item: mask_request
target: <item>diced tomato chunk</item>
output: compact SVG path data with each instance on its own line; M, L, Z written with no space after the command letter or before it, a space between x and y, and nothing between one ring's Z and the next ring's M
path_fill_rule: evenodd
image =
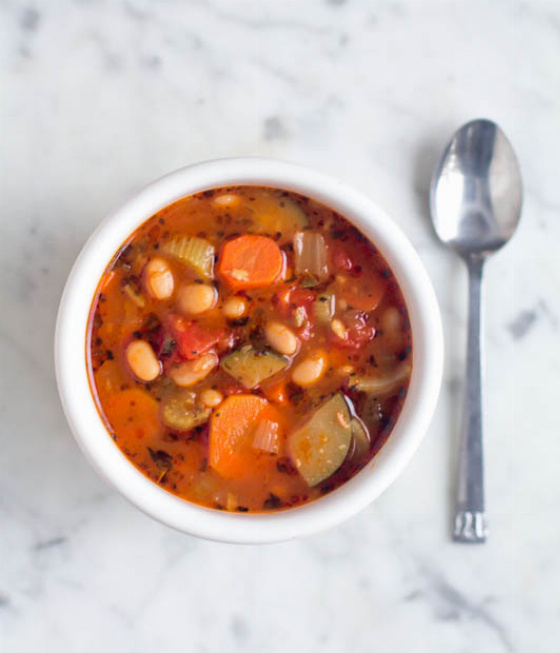
M280 315L286 319L290 320L291 326L300 339L307 340L313 335L314 323L314 302L316 297L314 292L308 289L290 287L280 291L274 295L273 301Z
M267 385L262 389L267 399L272 402L277 404L286 405L289 400L287 386L287 382L284 378L282 380L273 382L273 383Z
M290 294L290 303L294 304L297 306L305 306L306 308L311 307L315 299L315 293L309 289L301 288L297 288L292 290Z
M232 378L227 375L224 376L228 377L222 380L220 384L220 390L224 396L228 396L234 394L242 394L247 392L245 388L240 383L236 381Z
M351 282L339 287L341 288L337 291L337 295L344 299L350 307L368 313L375 310L379 305L387 289L388 285L386 281L378 274L372 274L365 280Z
M338 346L351 349L359 349L373 339L376 332L374 327L368 324L367 315L363 311L351 310L345 313L342 319L347 331L347 337L343 339L338 336L333 332L331 332L331 337Z
M335 271L350 271L353 267L353 262L351 258L348 254L344 246L338 243L334 244L329 247L332 261Z
M232 331L228 329L224 331L220 331L218 340L217 340L215 349L217 353L221 355L230 351L236 347L239 343L239 336Z
M181 357L188 359L194 359L204 353L209 351L222 339L224 335L222 331L208 329L196 321L189 321L180 316L174 315L170 319L170 328L173 334L177 344L177 350Z

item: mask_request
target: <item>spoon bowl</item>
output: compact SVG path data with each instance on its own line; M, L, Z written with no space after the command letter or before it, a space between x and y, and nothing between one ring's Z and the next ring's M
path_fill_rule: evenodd
M518 162L512 147L502 130L494 123L488 120L480 119L468 123L457 131L446 148L434 174L430 192L431 211L436 232L441 241L451 246L463 257L487 255L502 247L513 235L521 215L522 193L521 175Z
M484 494L482 439L482 356L481 337L482 269L487 257L507 243L515 231L521 215L522 187L520 168L512 146L498 126L489 120L479 119L466 124L455 133L446 149L434 173L430 193L431 212L435 230L442 242L455 250L466 262L469 274L469 311L467 353L467 374L465 390L463 422L461 428L457 495L453 539L462 542L485 542L488 533Z

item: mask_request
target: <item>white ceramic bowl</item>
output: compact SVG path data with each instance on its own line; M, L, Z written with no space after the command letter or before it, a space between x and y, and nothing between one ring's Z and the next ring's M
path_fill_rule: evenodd
M101 475L123 495L147 514L183 532L219 541L243 543L261 543L284 540L313 533L335 525L361 510L383 492L402 471L424 436L436 404L442 376L443 340L438 306L430 280L418 256L403 232L369 199L335 179L296 165L262 158L240 158L211 161L180 169L150 184L102 223L84 246L69 276L60 305L55 340L56 371L59 390L66 416L80 447ZM260 185L291 190L319 200L352 221L381 251L399 282L408 308L413 338L413 369L410 388L401 413L391 434L381 450L363 470L332 493L306 505L270 514L235 514L201 507L176 497L149 480L130 463L111 439L98 413L89 386L85 351L88 316L99 279L115 252L136 228L160 209L185 196L212 188L239 184Z

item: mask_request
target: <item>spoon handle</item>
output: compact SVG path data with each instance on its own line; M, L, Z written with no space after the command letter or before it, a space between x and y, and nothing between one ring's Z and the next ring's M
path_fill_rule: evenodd
M467 353L467 369L463 416L460 435L458 481L453 539L458 542L471 543L481 543L486 540L488 533L484 499L482 422L482 370L481 325L483 257L470 256L467 260L469 276L469 307Z

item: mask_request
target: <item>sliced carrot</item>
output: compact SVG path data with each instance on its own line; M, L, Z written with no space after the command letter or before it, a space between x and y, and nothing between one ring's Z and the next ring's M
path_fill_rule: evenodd
M171 315L168 320L169 327L177 344L178 353L184 358L191 360L196 358L212 349L224 335L222 331L210 329L195 321L189 321L181 316Z
M284 258L281 251L275 241L267 237L254 235L243 235L225 243L221 251L218 266L218 275L233 289L238 290L265 287L277 280L284 268Z
M253 439L256 426L260 421L265 420L281 424L281 417L279 413L266 399L254 395L241 394L228 396L221 405L217 408L210 421L209 456L209 465L224 478L247 478L271 468L275 463L274 457L253 447Z
M161 430L158 412L160 404L144 390L133 388L111 395L104 404L104 411L111 427L123 443L127 441L131 442L153 438L157 436Z

